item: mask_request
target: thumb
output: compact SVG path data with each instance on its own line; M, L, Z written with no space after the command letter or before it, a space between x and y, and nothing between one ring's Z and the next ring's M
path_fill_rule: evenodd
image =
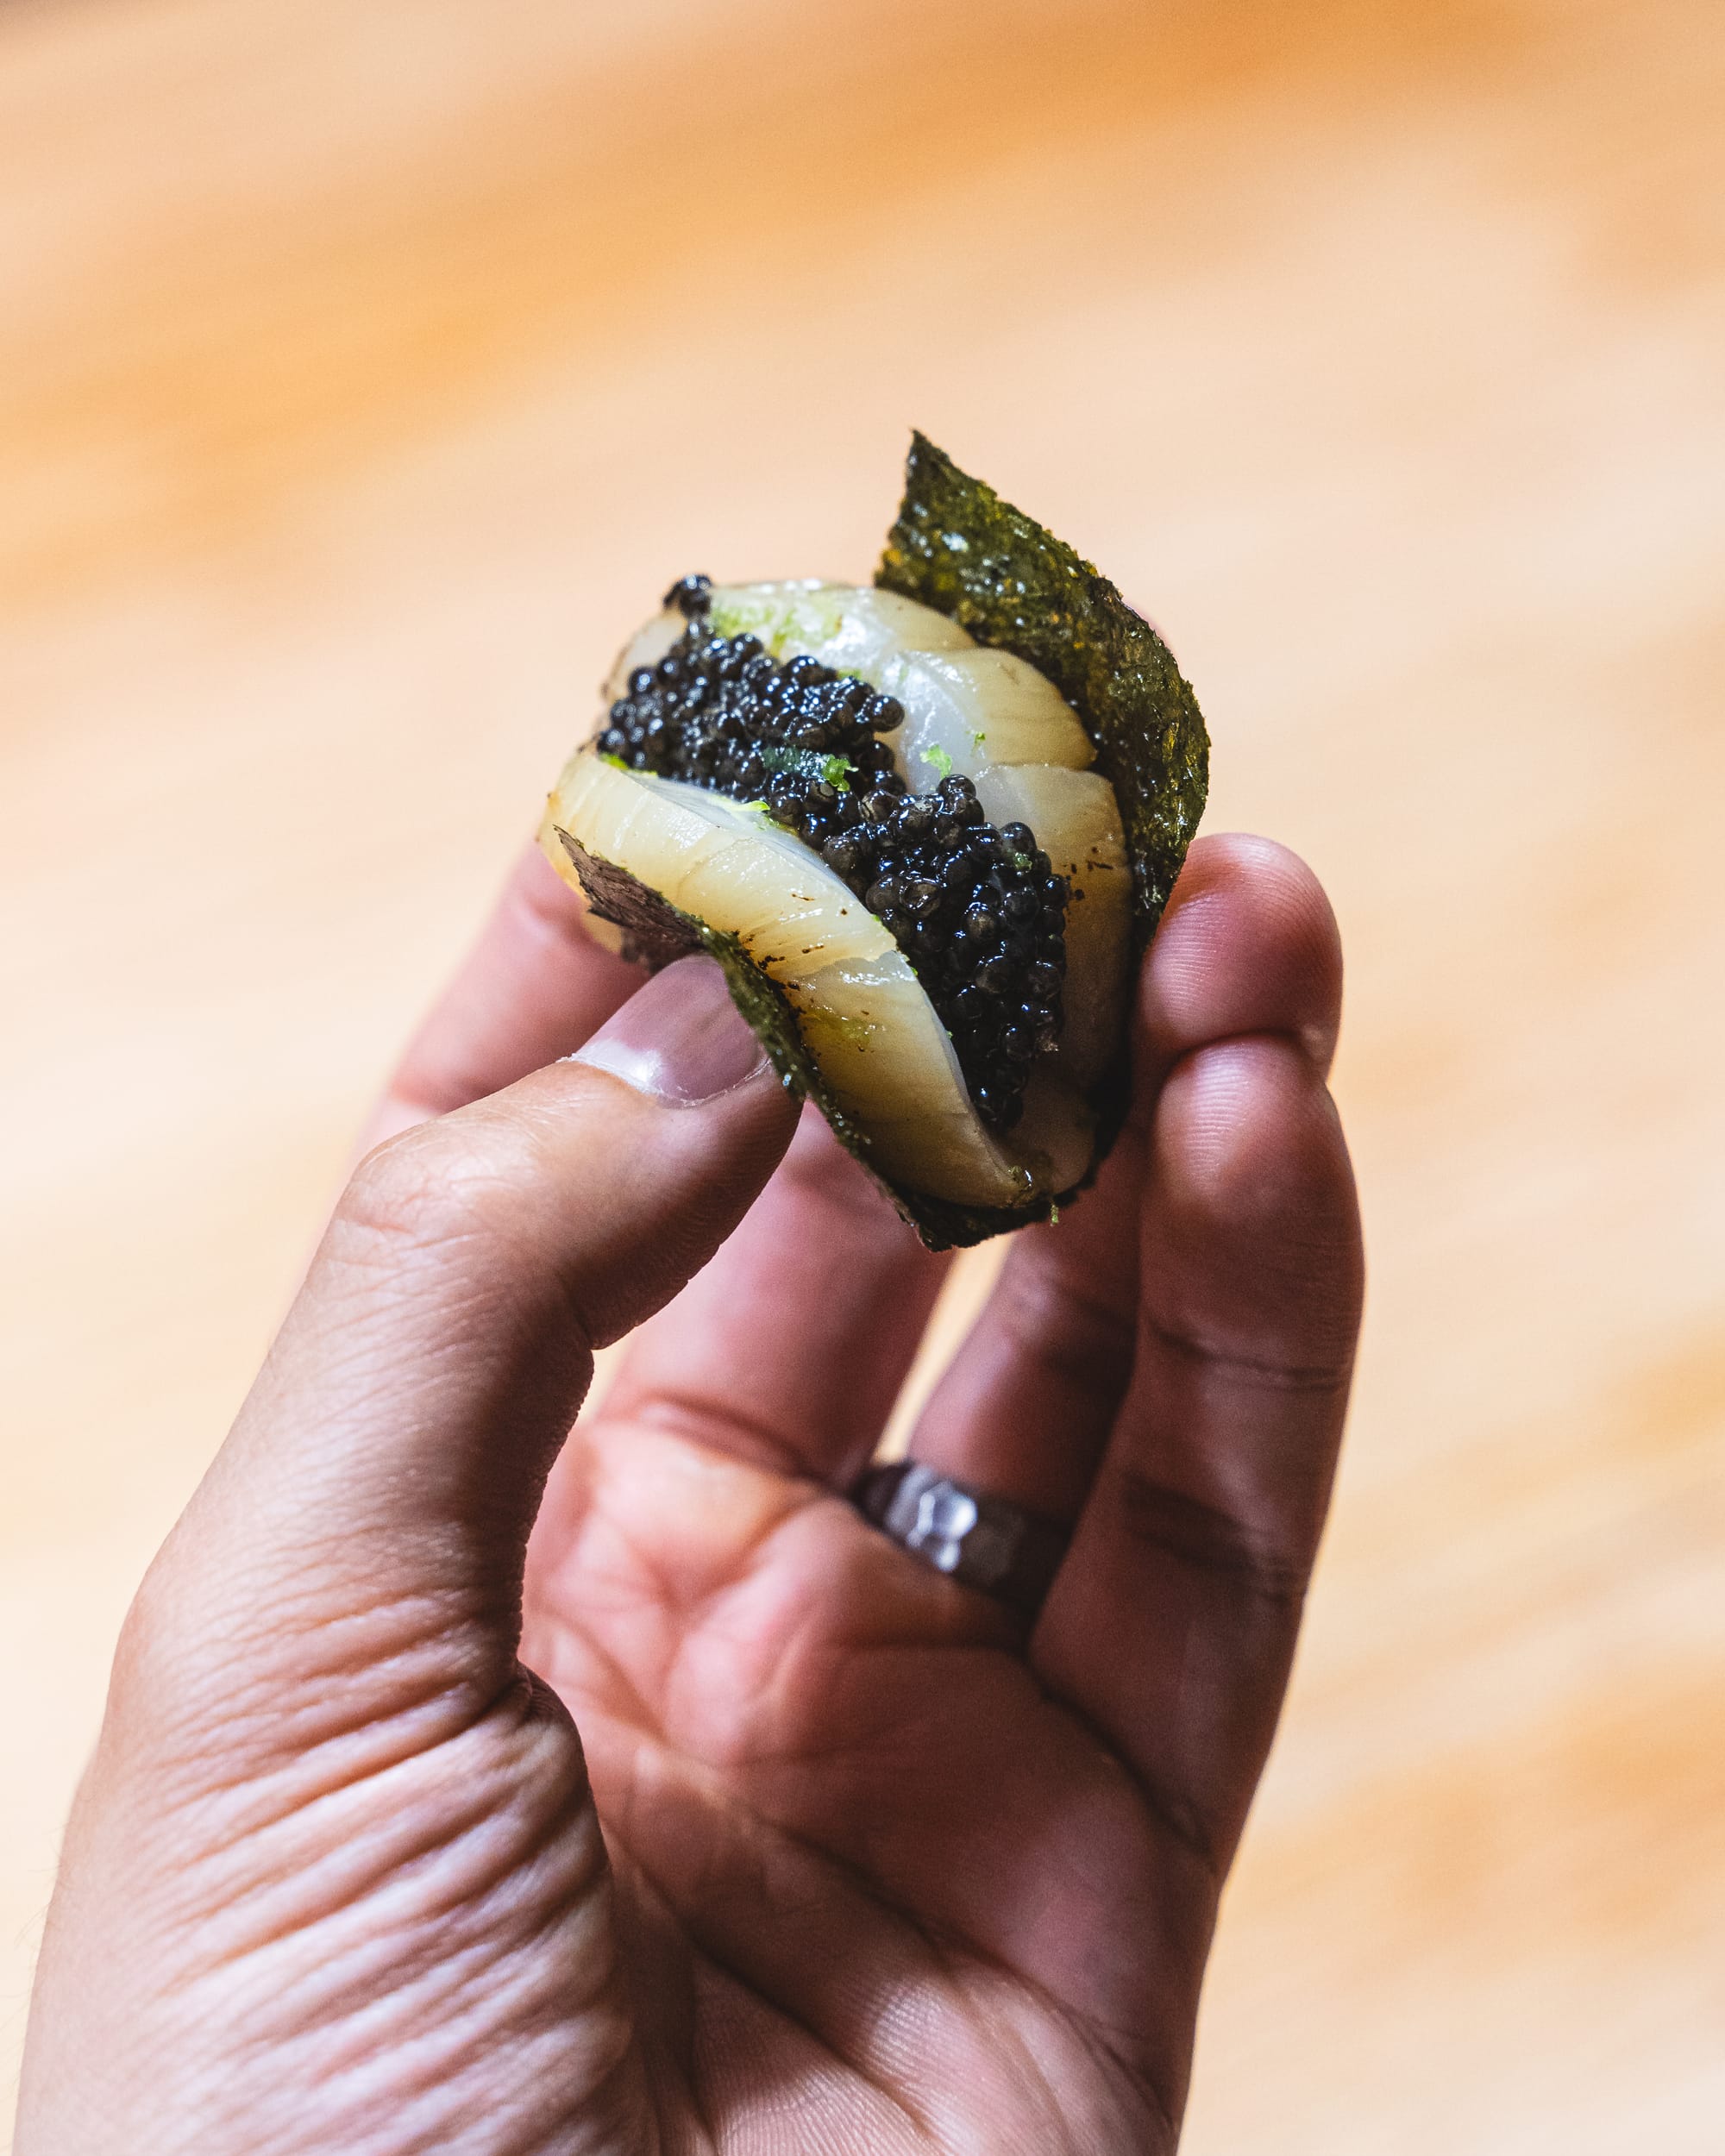
M573 1057L380 1147L357 1170L238 1423L159 1560L142 1596L187 1648L186 1619L267 1711L272 1671L302 1678L417 1652L423 1643L455 1644L464 1678L487 1686L514 1664L524 1549L545 1477L591 1380L593 1349L617 1338L668 1300L728 1235L775 1168L795 1127L795 1111L708 959L690 959L655 976Z

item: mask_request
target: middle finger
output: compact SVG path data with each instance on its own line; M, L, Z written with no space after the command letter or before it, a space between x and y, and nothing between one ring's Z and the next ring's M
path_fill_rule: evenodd
M872 1452L925 1331L949 1260L927 1252L812 1109L807 1109L789 1152L761 1199L717 1256L667 1308L638 1332L605 1399L605 1417L647 1421L760 1465L844 1485Z

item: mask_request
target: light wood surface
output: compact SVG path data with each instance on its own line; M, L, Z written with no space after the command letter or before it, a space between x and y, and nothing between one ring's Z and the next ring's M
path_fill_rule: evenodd
M1702 2153L1725 2146L1725 933L1722 911L1725 13L1677 0L1314 0L1298 7L964 0L638 0L625 9L473 0L14 0L0 12L0 2062L9 2071L61 1814L97 1716L111 1638L134 1582L217 1441L288 1290L371 1087L480 914L613 645L673 575L869 572L914 422L1104 564L1161 621L1203 697L1216 741L1213 828L1262 828L1303 849L1333 890L1352 966L1339 1085L1363 1181L1374 1281L1347 1463L1289 1713L1223 1918L1187 2143L1195 2156Z

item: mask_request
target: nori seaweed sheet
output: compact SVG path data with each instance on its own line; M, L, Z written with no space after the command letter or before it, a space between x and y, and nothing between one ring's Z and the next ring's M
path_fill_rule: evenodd
M1014 653L1047 675L1073 707L1097 747L1097 764L1119 798L1132 883L1134 949L1140 956L1154 931L1201 814L1208 787L1208 738L1195 695L1157 631L1129 606L1113 585L1062 541L969 474L918 431L907 460L906 492L875 578L876 584L946 613L979 641Z
M1133 957L1141 958L1160 919L1202 812L1208 791L1208 736L1195 694L1157 631L1130 607L1114 586L1064 542L963 470L920 432L913 432L904 497L875 575L877 585L933 607L957 621L980 642L1007 650L1034 666L1058 687L1095 744L1098 768L1108 780L1119 801L1131 879ZM1117 1056L1094 1091L1098 1133L1087 1188L1118 1135L1130 1105L1130 1028Z

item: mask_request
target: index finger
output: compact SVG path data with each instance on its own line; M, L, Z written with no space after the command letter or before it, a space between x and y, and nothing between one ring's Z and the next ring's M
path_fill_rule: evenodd
M486 1097L579 1048L643 984L640 970L598 943L587 931L585 902L555 873L535 843L518 860L479 940L413 1039L366 1127L362 1151L411 1126Z

